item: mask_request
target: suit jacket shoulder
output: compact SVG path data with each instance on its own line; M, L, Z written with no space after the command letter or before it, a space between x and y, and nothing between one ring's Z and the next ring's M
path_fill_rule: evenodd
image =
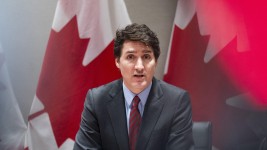
M157 80L157 83L161 86L162 90L163 88L165 92L170 93L175 93L180 94L186 92L187 92L187 91L179 87L173 85L161 80Z
M87 96L91 96L91 98L93 98L98 101L94 101L97 103L102 103L107 101L112 97L116 96L118 93L122 92L122 79L118 79L118 80L113 81L104 85L102 85L98 87L93 88L88 90L87 95Z

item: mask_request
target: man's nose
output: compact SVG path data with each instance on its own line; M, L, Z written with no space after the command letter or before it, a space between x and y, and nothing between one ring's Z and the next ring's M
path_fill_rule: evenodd
M138 58L135 65L135 69L140 70L144 69L143 61L142 58Z

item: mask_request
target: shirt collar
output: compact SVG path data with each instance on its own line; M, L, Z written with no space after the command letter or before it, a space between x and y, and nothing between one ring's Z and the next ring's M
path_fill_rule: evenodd
M135 94L128 89L124 83L123 81L123 90L124 94L127 107L131 107L132 101L133 99L136 95L137 94ZM152 85L152 81L143 91L138 94L137 95L140 99L140 102L142 106L145 106L147 99Z

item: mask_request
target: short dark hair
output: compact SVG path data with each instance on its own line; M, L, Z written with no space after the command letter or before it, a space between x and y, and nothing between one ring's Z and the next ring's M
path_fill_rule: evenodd
M160 56L160 52L159 41L156 34L151 30L144 24L138 24L134 23L127 26L123 29L118 29L116 32L116 36L114 42L114 54L115 58L120 58L123 44L126 40L134 41L138 41L142 42L148 46L152 47L153 53L156 60L156 62L159 56Z

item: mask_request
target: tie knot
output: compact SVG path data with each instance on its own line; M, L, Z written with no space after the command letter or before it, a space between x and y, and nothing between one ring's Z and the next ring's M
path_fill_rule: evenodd
M140 101L139 97L137 96L135 96L133 100L132 107L138 107L138 105Z

